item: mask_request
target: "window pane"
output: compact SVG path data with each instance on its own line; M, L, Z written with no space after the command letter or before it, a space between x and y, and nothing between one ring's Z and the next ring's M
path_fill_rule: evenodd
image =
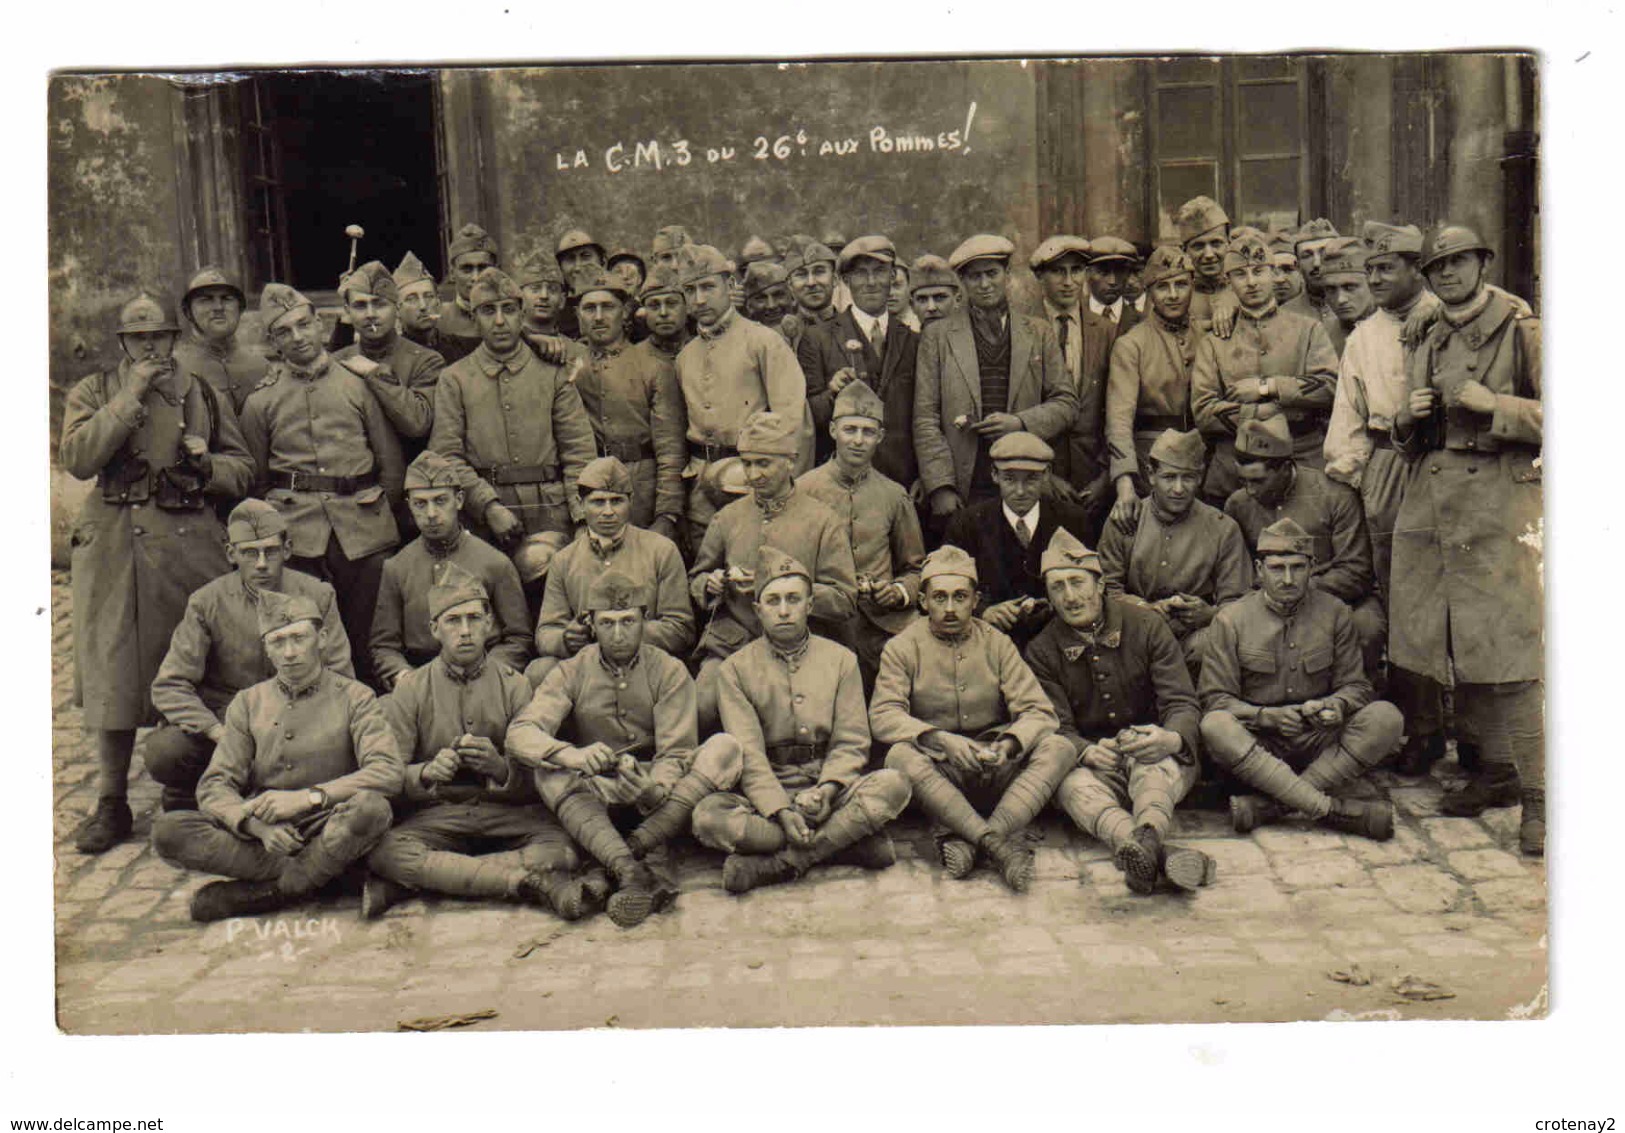
M1240 166L1240 210L1242 223L1253 225L1267 231L1276 226L1296 225L1300 213L1299 158L1243 161Z
M1216 82L1218 75L1218 61L1210 58L1180 58L1160 60L1156 66L1156 78L1159 83L1190 82Z
M1239 56L1236 61L1238 77L1242 80L1264 78L1296 78L1295 61L1289 56L1267 56Z
M1195 196L1204 195L1217 198L1217 164L1213 162L1159 167L1159 238L1177 239L1176 215L1181 205Z
M1217 106L1216 88L1163 89L1158 92L1158 115L1155 153L1160 160L1215 157L1219 151L1216 116Z
M1237 91L1240 110L1238 136L1240 155L1294 153L1301 149L1301 136L1298 87L1295 83L1238 86Z

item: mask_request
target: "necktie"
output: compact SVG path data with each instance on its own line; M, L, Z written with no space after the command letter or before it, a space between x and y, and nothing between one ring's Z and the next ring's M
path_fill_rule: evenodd
M1030 544L1032 538L1032 534L1028 528L1024 517L1018 517L1014 526L1015 533L1019 541L1023 548L1027 548Z
M870 337L873 349L877 356L884 360L886 335L884 324L877 320L873 324L872 332Z
M1062 314L1057 317L1059 344L1064 363L1069 373L1076 375L1077 371L1077 365L1074 351L1071 340L1070 326L1072 321L1070 315Z

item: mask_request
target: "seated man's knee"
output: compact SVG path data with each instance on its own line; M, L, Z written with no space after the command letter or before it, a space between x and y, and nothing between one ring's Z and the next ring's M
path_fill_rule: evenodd
M740 839L749 807L742 798L726 793L717 793L707 797L696 806L691 818L691 832L696 840L708 848L730 853Z
M151 777L163 786L182 788L194 787L206 768L213 747L206 740L189 734L173 726L162 725L148 734L143 744L143 760Z
M1055 794L1056 800L1064 805L1084 805L1094 802L1112 803L1115 797L1113 791L1099 779L1092 768L1079 766L1067 774L1062 780Z
M1076 764L1076 750L1072 742L1057 733L1053 733L1039 742L1031 752L1030 761L1032 765L1060 775Z
M929 768L930 760L913 742L901 742L890 746L885 759L885 768L895 770L912 779Z
M381 837L393 823L393 812L388 798L378 792L364 789L351 796L335 809L335 817L342 816L348 827L358 835Z
M560 663L558 658L549 656L536 658L527 665L524 671L524 676L530 684L533 690L539 688L546 677Z
M387 879L411 886L416 886L420 870L428 852L423 843L408 831L398 828L386 832L366 859L368 867Z
M1397 707L1389 701L1378 700L1370 703L1360 710L1355 717L1363 727L1369 729L1374 739L1389 746L1397 745L1405 726L1403 716Z
M1204 748L1218 766L1231 766L1251 745L1252 738L1240 721L1230 712L1223 710L1215 710L1205 714L1200 723L1200 731Z
M152 846L159 857L172 864L185 865L186 847L198 816L196 812L178 811L161 814L154 820L151 833Z
M912 795L912 787L906 775L894 768L884 768L867 774L860 780L856 794L865 800L865 811L878 822L885 823L899 815L907 807Z
M743 761L742 747L734 737L726 733L717 733L703 742L696 751L691 766L691 772L699 774L716 790L729 790L737 783L742 773Z

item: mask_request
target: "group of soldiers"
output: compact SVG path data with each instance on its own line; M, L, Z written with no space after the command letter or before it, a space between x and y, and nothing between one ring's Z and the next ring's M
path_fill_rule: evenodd
M1236 224L1202 196L1178 211L1179 242L1143 251L1118 237L1049 236L1026 257L1042 298L1029 314L1012 306L1014 244L988 233L908 263L886 236L751 238L733 259L674 225L655 233L648 258L577 232L508 268L485 230L466 224L449 244L445 285L409 253L395 271L373 261L342 277L338 327L292 287L270 282L258 297L265 343L238 335L247 296L226 273L205 267L180 297L186 335L161 299L139 294L119 311L120 363L71 389L62 430L62 466L95 484L72 533L77 685L99 763L99 804L74 835L82 852L102 853L132 831L126 788L137 732L163 804L151 837L166 860L226 878L198 889L191 910L199 921L273 910L357 871L368 918L415 890L534 904L571 921L600 910L625 927L669 907L677 896L658 851L681 836L721 853L729 892L796 880L821 861L883 869L896 859L886 826L912 804L932 820L941 868L958 879L985 863L1018 893L1034 878L1027 826L1050 805L1106 845L1134 893L1211 884L1214 861L1168 839L1173 812L1204 774L1228 787L1237 832L1299 816L1356 836L1392 837L1392 805L1347 790L1381 761L1424 775L1452 735L1470 779L1441 804L1452 815L1520 804L1523 851L1544 851L1540 564L1542 428L1538 323L1525 303L1485 281L1492 250L1467 227L1368 224L1352 239L1322 220L1275 233Z

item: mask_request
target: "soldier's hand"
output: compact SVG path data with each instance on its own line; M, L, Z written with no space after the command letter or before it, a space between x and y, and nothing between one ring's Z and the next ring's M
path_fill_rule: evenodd
M1410 390L1406 408L1410 417L1420 419L1429 417L1433 414L1438 396L1437 391L1429 386Z
M507 781L509 770L507 761L488 737L464 734L453 747L464 764L483 777L500 783Z
M284 856L293 855L303 848L305 843L292 826L284 823L264 823L257 832L257 837L266 850L271 853Z
M956 490L951 487L944 486L936 489L931 493L930 502L932 513L935 517L943 518L953 515L961 509L962 502Z
M493 501L486 509L484 518L493 537L498 543L506 545L515 542L523 533L520 521L514 513L501 503Z
M1210 321L1210 332L1220 339L1227 339L1231 336L1236 323L1239 307L1231 304L1216 304L1212 311Z
M572 656L588 645L592 637L590 627L584 618L579 617L567 623L563 632L563 642L565 647Z
M1307 723L1318 727L1333 728L1340 726L1345 718L1342 702L1334 698L1308 700L1300 706L1300 714Z
M426 782L437 785L450 782L462 765L462 757L455 749L448 747L439 750L421 772L421 778Z
M1427 301L1428 295L1424 293L1422 301L1417 303L1407 317L1401 332L1402 346L1413 349L1418 346L1426 336L1437 317L1439 309L1439 303Z
M541 360L555 365L562 364L568 352L568 340L561 336L556 336L525 333L524 338Z
M1136 531L1144 503L1133 491L1131 486L1126 498L1123 494L1120 485L1118 499L1109 513L1108 521L1121 535L1132 536Z
M209 455L208 443L206 439L195 434L187 433L182 435L181 444L183 454L192 461L197 461L205 458Z
M1256 726L1261 730L1278 734L1288 734L1283 730L1289 722L1298 724L1298 731L1291 734L1301 732L1301 718L1295 709L1275 707L1265 707L1260 710L1255 720Z
M1216 613L1216 607L1195 595L1181 594L1176 596L1182 600L1179 612L1180 619L1190 629L1199 629L1209 625Z
M1008 633L1018 620L1021 613L1021 600L1012 599L994 605L986 609L981 616L985 622L1002 632Z
M1104 772L1115 772L1120 768L1121 758L1117 752L1099 743L1091 743L1086 746L1080 756L1080 764L1093 770Z
M707 573L705 577L704 592L707 599L713 600L718 599L724 594L726 587L726 572L720 567Z
M1472 412L1487 414L1495 412L1496 406L1496 395L1481 383L1475 380L1466 380L1457 387L1454 400L1457 405Z
M1122 754L1127 758L1142 763L1154 763L1177 754L1183 748L1183 741L1177 733L1156 725L1135 725L1129 729L1130 735L1121 745Z
M1277 710L1280 714L1276 730L1282 737L1290 739L1300 737L1310 729L1301 706L1285 706Z
M615 768L617 762L615 754L606 744L599 742L584 748L571 748L577 761L576 768L590 775L607 775Z
M793 804L796 810L812 825L816 826L827 817L828 801L823 791L815 787L802 790L793 797Z
M652 809L663 801L668 793L667 789L655 781L647 769L633 757L623 756L618 764L618 780L630 791L633 801Z
M870 598L873 603L883 609L901 609L910 604L907 589L902 583L893 581L870 591Z
M990 440L996 440L1011 433L1022 431L1024 426L1020 419L1012 414L1000 412L986 414L980 421L972 423L970 428L979 435Z
M267 824L282 823L301 817L313 809L310 804L308 792L304 790L267 790L247 803L248 813Z
M672 517L663 515L656 517L650 526L649 530L675 542L678 542L678 522Z
M938 733L938 750L943 753L945 760L961 771L973 775L979 775L983 768L976 744L970 739L950 733Z
M794 806L785 808L778 813L777 819L789 842L794 846L801 847L811 843L813 832L806 819Z
M856 374L852 367L842 367L833 373L827 385L828 392L833 395L838 395L842 389L856 379Z
M144 359L131 365L127 375L131 389L137 398L144 396L156 379L169 373L174 367L173 359Z

